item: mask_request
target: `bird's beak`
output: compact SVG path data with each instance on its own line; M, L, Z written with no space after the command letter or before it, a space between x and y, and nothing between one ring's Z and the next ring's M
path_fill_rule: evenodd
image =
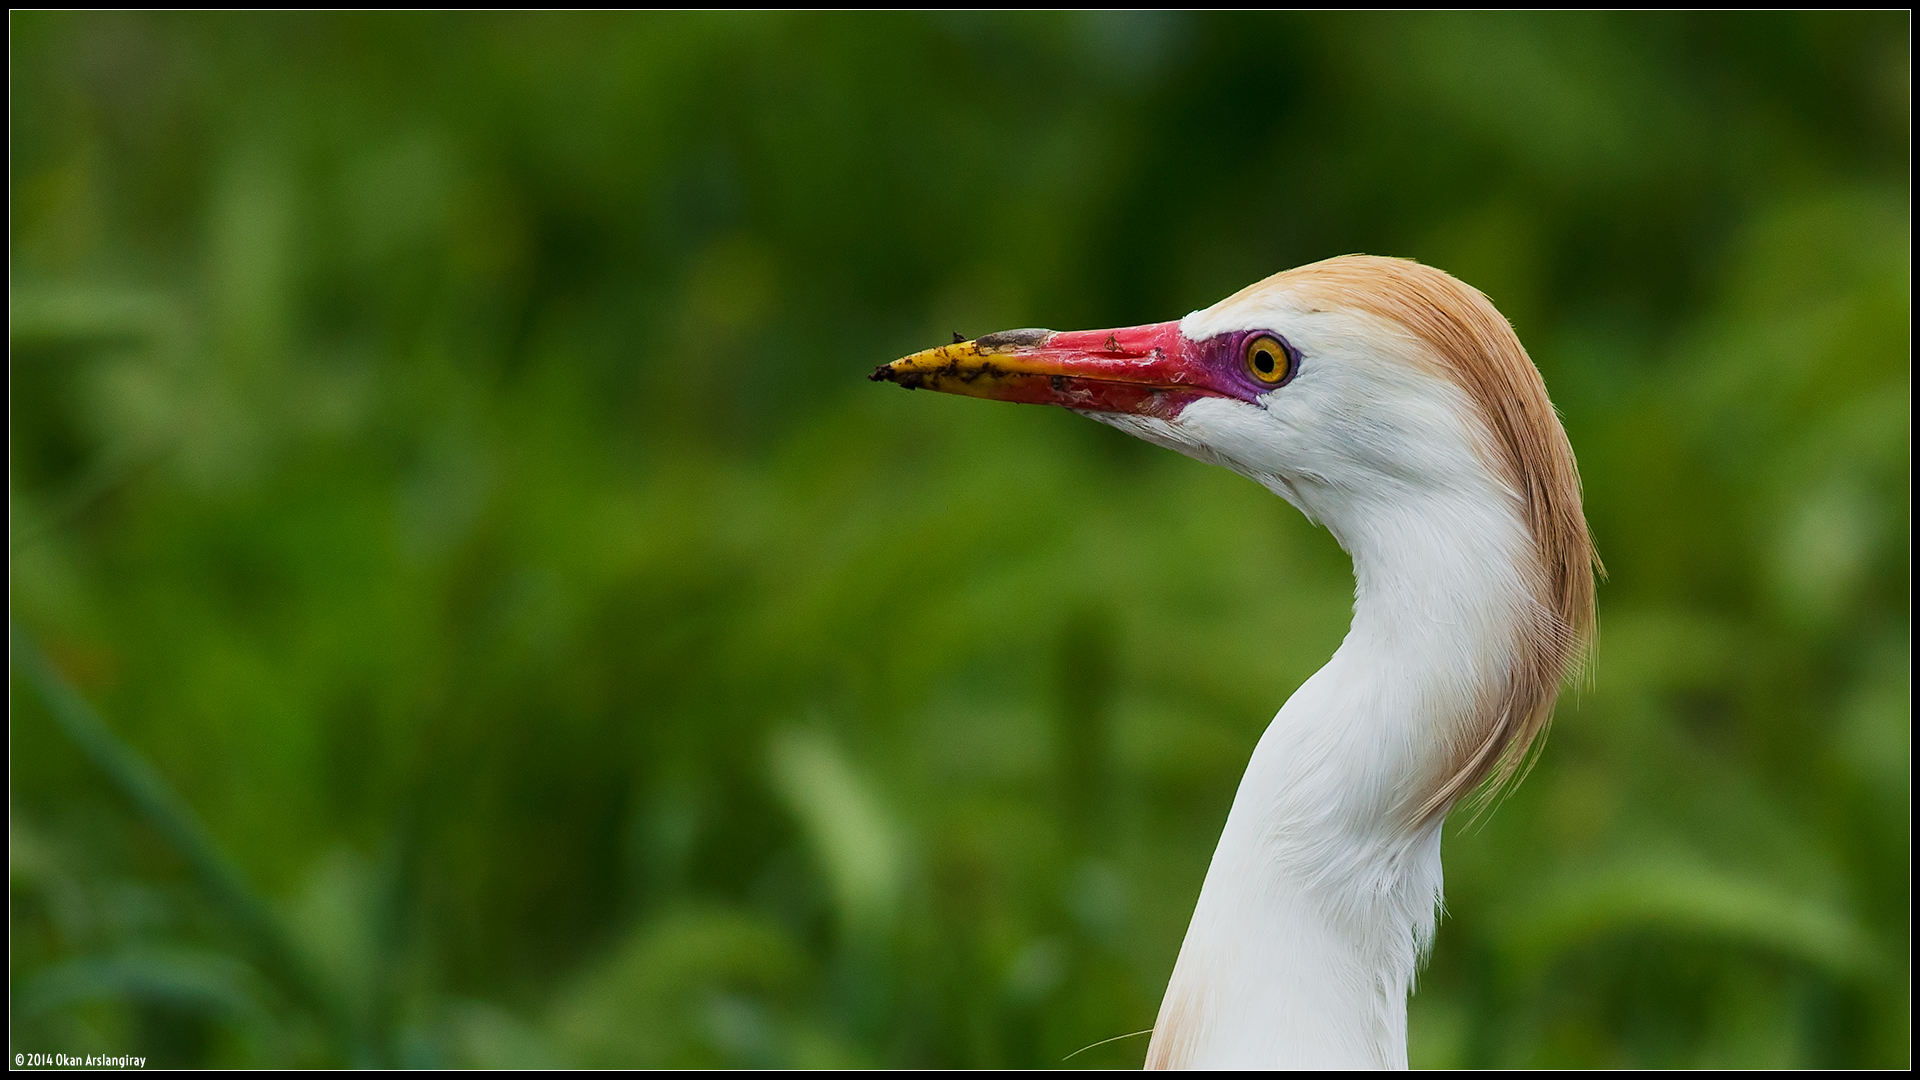
M1170 420L1196 398L1220 393L1204 385L1204 372L1196 365L1177 321L1117 329L1063 332L1035 329L1006 331L919 352L875 369L870 379L894 382L905 387L1017 402L1056 405L1083 411L1136 413Z

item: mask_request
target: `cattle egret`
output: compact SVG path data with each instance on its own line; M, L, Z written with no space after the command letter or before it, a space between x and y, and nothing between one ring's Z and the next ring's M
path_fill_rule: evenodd
M1548 721L1560 684L1583 654L1592 629L1596 557L1585 520L1573 453L1536 369L1507 322L1481 293L1443 272L1406 260L1347 255L1280 273L1175 322L1093 331L1013 330L922 351L875 370L873 379L973 397L1056 405L1256 481L1331 531L1353 560L1356 583L1353 624L1336 653L1281 708L1256 745L1234 799L1158 1014L1146 1060L1147 1068L1406 1067L1406 996L1434 929L1442 892L1441 821L1463 794L1514 780Z

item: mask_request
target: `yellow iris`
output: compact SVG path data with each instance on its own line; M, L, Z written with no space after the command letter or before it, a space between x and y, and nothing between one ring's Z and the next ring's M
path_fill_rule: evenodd
M1291 373L1292 359L1285 347L1272 335L1259 335L1249 340L1246 346L1245 355L1249 371L1261 382L1275 384L1285 381Z

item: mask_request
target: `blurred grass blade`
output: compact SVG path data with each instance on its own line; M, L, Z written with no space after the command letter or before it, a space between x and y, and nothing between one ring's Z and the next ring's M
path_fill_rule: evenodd
M1742 943L1805 962L1843 979L1875 975L1882 963L1871 937L1843 908L1815 897L1799 895L1769 882L1726 873L1698 863L1649 861L1604 868L1585 874L1536 900L1533 913L1513 928L1510 944L1525 960L1541 966L1574 944L1633 927L1663 928L1693 937Z
M15 1015L31 1017L74 1006L97 1002L131 1000L163 1005L223 1021L239 1034L256 1060L275 1061L284 1057L285 1035L261 1001L259 974L231 956L176 948L138 948L106 955L85 956L46 967L17 985ZM174 1063L156 1059L153 1063L163 1067Z
M776 733L768 749L776 789L802 824L831 885L844 927L857 934L885 931L894 916L901 875L901 853L897 830L879 801L832 742L824 736L807 731L789 730Z
M171 446L122 457L102 456L68 486L50 498L40 512L23 523L17 522L10 539L10 553L17 555L31 544L45 540L56 533L102 496L133 479L144 469L161 461Z
M181 796L134 748L118 737L16 622L10 619L12 658L16 675L24 676L63 732L156 829L188 866L193 876L279 989L299 1004L318 1013L338 1041L342 1056L356 1064L374 1065L372 1049L360 1038L343 1004L323 986L270 910L254 893Z

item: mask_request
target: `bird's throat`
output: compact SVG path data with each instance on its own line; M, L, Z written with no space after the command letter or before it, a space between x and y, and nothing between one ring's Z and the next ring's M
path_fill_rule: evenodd
M1443 499L1320 513L1355 559L1356 599L1353 628L1333 658L1294 693L1258 742L1235 798L1160 1011L1147 1061L1148 1067L1406 1067L1406 994L1434 929L1441 888L1440 815L1413 813L1462 758L1510 663L1529 595L1519 571L1529 550L1524 526L1500 499Z

